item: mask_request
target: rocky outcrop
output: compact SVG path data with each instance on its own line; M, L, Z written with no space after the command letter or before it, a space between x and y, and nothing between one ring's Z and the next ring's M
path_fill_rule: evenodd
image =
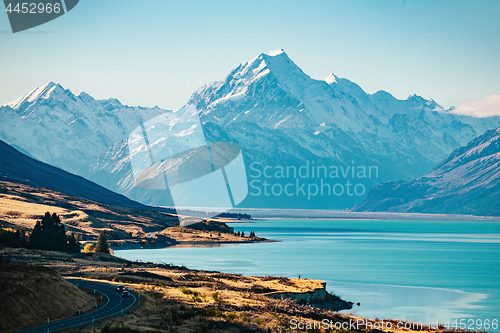
M347 310L352 308L353 304L352 302L346 301L335 295L330 294L326 289L326 283L323 283L322 288L317 289L313 291L307 292L271 292L265 296L284 299L286 298L294 300L301 304L306 303L312 304L316 306L329 308L334 311Z

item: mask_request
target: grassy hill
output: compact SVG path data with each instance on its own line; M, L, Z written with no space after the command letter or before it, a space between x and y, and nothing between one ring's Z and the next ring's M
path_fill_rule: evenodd
M47 267L7 263L0 261L0 332L5 332L14 329L19 329L46 324L49 317L52 321L73 316L80 310L90 309L94 305L93 298L63 279L55 269Z
M140 236L150 232L160 231L170 226L178 226L178 220L176 216L147 209L120 206L102 203L39 187L5 181L0 181L0 224L6 227L23 227L27 229L32 229L37 221L46 212L57 213L60 217L67 230L78 234L81 240L95 240L101 231L106 231L108 239L127 239Z

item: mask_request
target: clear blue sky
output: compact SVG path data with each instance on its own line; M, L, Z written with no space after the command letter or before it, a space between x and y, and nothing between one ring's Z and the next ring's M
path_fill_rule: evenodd
M294 62L313 78L322 79L332 72L357 83L369 93L385 90L402 99L413 93L435 100L445 107L458 104L459 100L481 98L500 93L500 1L429 1L425 0L331 1L216 0L196 1L164 0L82 0L72 11L55 20L24 32L12 34L5 11L0 12L0 104L11 101L30 90L49 81L57 82L77 93L84 91L98 99L113 97L128 105L156 106L172 109L182 106L196 88L207 82L224 79L231 69L263 52L283 48Z

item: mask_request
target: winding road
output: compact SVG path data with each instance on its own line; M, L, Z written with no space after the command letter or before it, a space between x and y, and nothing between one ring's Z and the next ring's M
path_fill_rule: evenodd
M67 279L67 281L76 286L91 289L107 297L107 303L102 307L91 312L63 320L29 329L13 332L14 333L43 333L52 332L85 324L94 322L94 321L117 314L130 307L135 303L136 299L130 292L130 297L121 298L121 293L116 292L116 286L108 284L94 282L77 279Z

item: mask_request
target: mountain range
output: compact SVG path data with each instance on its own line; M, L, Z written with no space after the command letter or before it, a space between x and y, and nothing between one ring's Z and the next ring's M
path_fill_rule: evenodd
M321 81L311 78L294 63L282 49L258 56L236 67L224 80L208 83L195 91L185 106L175 111L152 108L131 107L123 105L116 99L96 100L84 92L76 96L56 83L50 83L0 107L0 138L22 151L40 160L77 174L144 204L169 207L173 203L165 191L144 190L135 186L126 138L132 130L148 120L171 111L182 121L184 113L196 107L207 141L222 141L238 143L244 156L249 184L249 194L239 207L344 209L362 201L370 189L386 181L409 180L424 175L457 148L465 145L487 131L500 127L500 117L478 118L452 114L434 101L413 95L402 101L384 91L369 94L356 84L331 74ZM321 181L328 182L332 188L338 184L342 185L343 193L310 196L298 190L301 184L322 187ZM303 167L311 170L313 166L337 171L337 177L333 174L305 178L293 173ZM179 144L178 136L167 135L150 143L153 148ZM348 195L347 181L360 185L358 195ZM289 183L294 185L293 195L287 195L282 191ZM275 184L275 191L266 196L264 184L268 180L270 192ZM373 173L364 177L360 170L371 168ZM280 168L291 172L283 177L276 173ZM273 171L267 178L264 169Z
M96 100L84 92L77 95L57 84L50 82L25 94L13 102L0 106L0 138L20 151L41 161L63 169L69 172L76 173L83 166L88 165L89 161L99 156L114 143L123 139L140 123L166 112L158 108L148 108L124 106L117 99Z
M500 216L500 128L488 131L465 146L457 149L435 167L433 171L426 175L407 182L399 181L380 184L369 192L366 199L354 207L353 211L373 211L434 213L447 213L477 215L489 215Z

